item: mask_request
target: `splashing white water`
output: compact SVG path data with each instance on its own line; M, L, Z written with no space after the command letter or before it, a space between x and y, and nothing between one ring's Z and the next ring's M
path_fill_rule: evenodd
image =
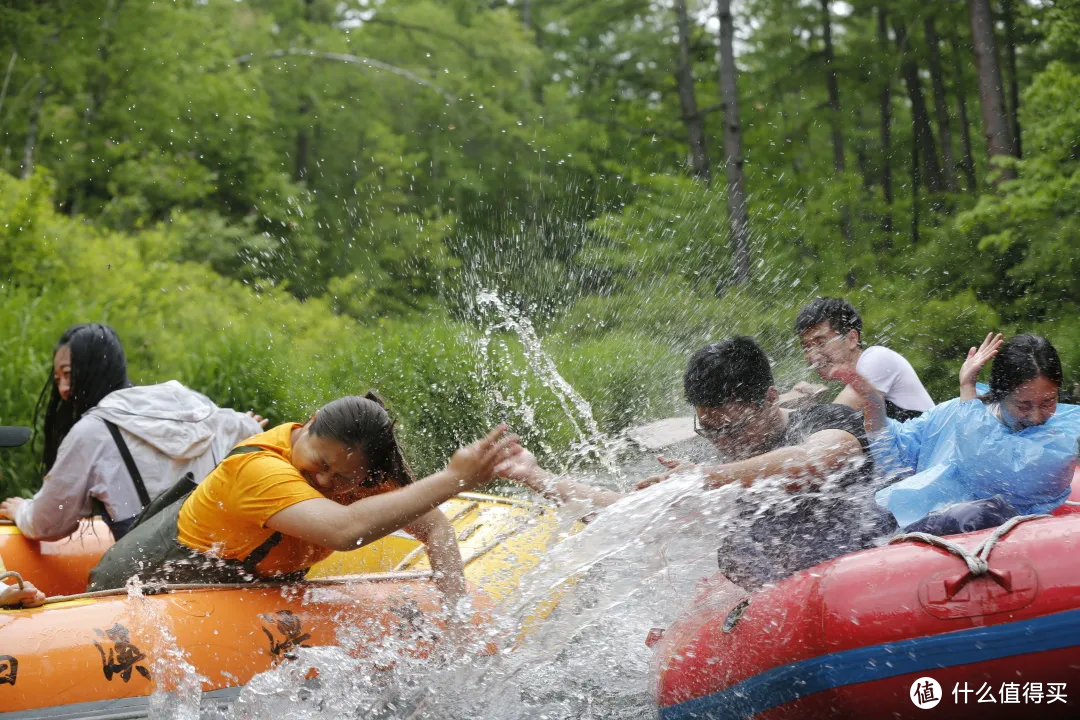
M268 716L313 720L346 717L428 720L482 717L503 720L534 718L651 718L655 713L650 694L649 672L652 653L643 641L652 627L666 627L693 593L697 582L716 573L714 529L734 521L730 500L739 490L704 491L700 475L688 474L631 495L600 513L583 531L559 544L523 579L517 591L504 604L490 631L499 638L500 652L490 657L470 652L436 662L397 655L393 663L360 661L350 657L347 635L340 648L304 649L297 659L252 679L227 717L236 720ZM318 680L312 683L310 668L318 668ZM566 512L579 516L583 508L566 508ZM386 648L391 654L403 648Z
M487 358L493 332L502 330L511 331L517 336L524 350L526 362L545 387L554 394L578 438L572 449L572 455L578 459L591 458L598 460L608 474L617 477L622 475L614 457L621 446L603 433L595 419L591 405L560 373L552 357L545 349L529 317L505 303L496 293L482 289L476 296L476 305L479 311L494 311L498 318L498 322L487 324L477 347L482 358ZM536 412L524 394L526 385L522 383L522 397L515 400L503 396L497 386L493 388L495 400L501 406L517 409L525 421L531 423Z
M169 627L171 619L168 615L160 613L153 602L149 602L143 593L141 583L137 577L128 582L127 590L136 626L142 629L143 637L149 640L147 648L152 659L150 670L155 689L150 697L148 716L152 720L199 720L202 684L205 679L188 660L186 652L179 646L174 634Z

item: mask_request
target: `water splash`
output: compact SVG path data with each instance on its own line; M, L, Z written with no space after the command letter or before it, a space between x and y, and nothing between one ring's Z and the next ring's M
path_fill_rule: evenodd
M552 357L545 349L528 315L504 302L497 293L487 290L477 292L475 303L479 314L494 312L498 320L487 324L477 346L481 357L488 358L492 333L500 331L512 331L520 341L529 368L540 380L544 387L554 395L578 438L571 448L571 456L579 461L590 459L597 460L606 472L616 478L622 475L615 457L622 445L603 433L595 419L591 405L560 373ZM525 396L526 384L522 384L521 397L515 402L504 396L496 383L491 383L496 403L519 410L526 422L532 422L536 412Z
M650 629L670 624L699 581L716 573L714 529L736 521L729 501L738 489L704 492L701 475L690 474L633 494L603 512L580 533L560 543L523 579L516 593L507 600L485 637L474 638L473 649L495 637L502 650L491 657L468 651L433 662L397 654L391 669L386 657L374 664L351 657L345 636L341 648L303 649L297 659L252 679L228 716L232 720L273 717L313 720L348 717L406 720L450 720L480 717L501 720L654 717L649 675L652 652L643 642ZM564 507L567 517L580 517L582 507ZM318 682L310 681L312 667L318 668Z
M127 590L136 626L142 629L142 634L149 642L147 646L152 661L150 671L154 684L154 690L150 697L148 716L151 720L199 720L202 684L205 680L188 660L186 652L181 648L170 628L171 618L166 614L159 613L153 602L148 602L142 590L142 584L136 576L128 583Z
M510 649L482 666L465 667L455 679L454 693L439 693L439 702L421 716L426 720L442 717L481 717L505 720L544 717L554 720L588 717L603 718L653 718L649 673L652 653L643 642L652 627L666 627L693 593L697 582L716 573L713 531L737 521L730 502L737 489L704 492L701 474L689 474L631 495L600 513L583 531L555 547L522 581L518 591L505 605L504 627L512 627ZM558 605L545 616L553 598Z

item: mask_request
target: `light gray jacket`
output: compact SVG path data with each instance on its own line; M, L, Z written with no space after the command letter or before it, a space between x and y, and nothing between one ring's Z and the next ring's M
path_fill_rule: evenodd
M122 389L108 395L77 422L61 444L55 462L35 497L19 507L14 521L25 536L41 540L53 540L65 537L77 529L80 518L91 515L93 498L102 502L113 521L122 521L137 515L142 508L135 486L104 420L117 424L152 499L163 492L189 471L199 483L237 443L262 431L254 419L243 413L218 407L205 396L173 381L160 384Z

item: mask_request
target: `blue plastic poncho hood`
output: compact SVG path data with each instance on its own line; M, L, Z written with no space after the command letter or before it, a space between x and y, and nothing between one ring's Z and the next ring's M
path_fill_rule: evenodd
M1022 514L1049 512L1062 504L1068 497L1076 463L1080 433L1080 406L1059 404L1054 416L1043 425L1030 427L1014 432L993 415L991 407L978 400L961 402L957 399L943 403L905 424L889 420L889 429L872 438L871 449L875 461L886 476L910 476L877 492L876 502L891 511L902 528L950 504L1000 496Z

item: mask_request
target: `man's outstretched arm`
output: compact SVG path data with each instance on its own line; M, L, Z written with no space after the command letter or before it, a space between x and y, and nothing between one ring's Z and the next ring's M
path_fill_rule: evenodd
M722 465L701 468L705 475L706 486L713 488L735 483L748 487L760 479L782 476L791 479L787 487L793 491L820 484L833 474L850 468L866 459L859 441L851 433L836 429L827 429L812 435L803 443L796 446L785 447L744 460Z
M533 454L519 445L512 449L512 456L496 467L496 475L517 481L547 498L559 503L580 502L591 503L595 508L608 507L625 496L620 493L561 478L541 468Z

